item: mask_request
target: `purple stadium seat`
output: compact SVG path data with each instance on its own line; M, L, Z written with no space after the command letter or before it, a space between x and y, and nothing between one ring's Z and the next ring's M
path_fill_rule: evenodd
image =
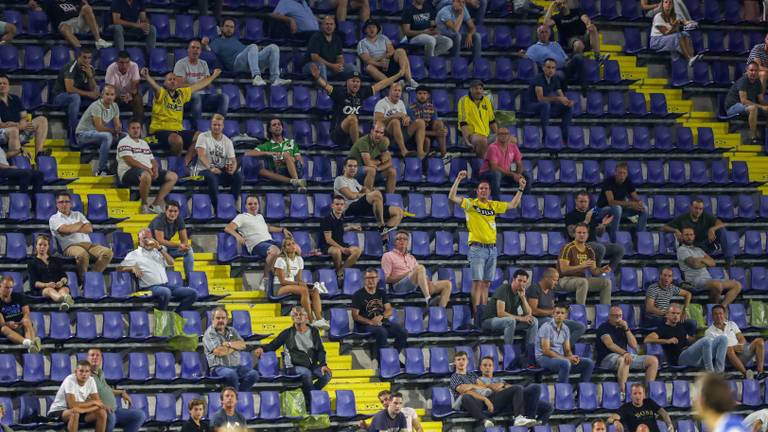
M677 408L681 408L683 409L691 407L691 400L690 395L689 382L684 380L673 380L672 406Z
M555 383L555 409L559 411L568 411L576 409L575 405L574 400L573 388L571 384L565 383Z
M423 353L421 348L406 348L405 351L405 374L412 376L423 376L426 372L424 365L424 358Z

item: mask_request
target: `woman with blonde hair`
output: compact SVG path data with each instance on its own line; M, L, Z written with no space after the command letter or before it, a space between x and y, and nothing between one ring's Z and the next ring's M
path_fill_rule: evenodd
M297 254L297 250L295 242L293 238L289 237L283 241L281 248L281 254L275 262L273 270L274 275L273 284L273 289L278 296L289 295L295 295L299 297L301 305L308 314L311 322L311 326L326 330L330 328L329 323L322 317L322 307L320 297L320 290L315 286L311 286L302 280L302 272L304 268L303 258ZM313 315L315 319L311 319Z
M37 296L42 296L50 299L56 303L60 303L60 310L68 310L74 303L68 284L68 279L62 268L62 264L60 259L49 255L50 247L50 238L46 235L42 234L37 236L35 243L35 256L28 262L28 267L30 290L31 294Z

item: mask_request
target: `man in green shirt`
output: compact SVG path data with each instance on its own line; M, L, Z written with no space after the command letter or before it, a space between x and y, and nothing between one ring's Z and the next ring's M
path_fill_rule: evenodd
M244 153L247 156L263 158L263 164L259 170L259 176L275 181L292 185L302 192L306 192L306 182L304 178L304 167L298 146L293 139L286 138L283 134L285 130L281 118L273 118L269 120L268 140L254 149Z
M709 255L720 249L728 264L734 260L734 251L730 251L726 235L725 223L710 213L704 211L704 199L696 197L692 200L689 212L682 214L661 227L661 231L673 233L680 244L681 242L683 228L690 228L694 230L695 236L694 245L700 248Z
M384 136L385 132L385 127L382 122L376 121L373 126L370 133L358 139L353 145L348 153L348 157L357 160L358 165L363 168L358 170L358 181L363 181L363 185L370 190L374 190L374 180L386 177L386 193L394 193L396 186L396 171L392 163L391 154L389 150L389 139Z
M112 389L105 380L104 373L102 369L102 351L98 348L93 348L88 351L87 356L88 361L91 365L91 375L95 381L100 399L109 410L106 430L112 431L116 425L121 426L124 432L138 432L146 419L145 413L140 409L134 409L130 408L132 401L126 390ZM120 396L121 398L129 408L118 407L115 396Z

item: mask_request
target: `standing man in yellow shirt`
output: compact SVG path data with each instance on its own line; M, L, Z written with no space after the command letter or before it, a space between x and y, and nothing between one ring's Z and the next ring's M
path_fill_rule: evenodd
M472 274L472 283L471 294L473 315L475 314L478 305L487 303L490 283L495 274L498 250L496 246L497 232L495 220L497 215L501 215L511 208L517 208L520 204L526 183L524 178L520 179L519 188L510 202L493 201L489 199L490 193L490 184L486 181L481 181L477 187L477 198L457 197L457 190L460 182L467 177L467 171L459 171L448 195L449 200L460 206L464 209L469 233L468 241L469 247L468 258Z
M490 140L491 130L495 136L498 131L498 126L495 119L494 108L491 101L484 93L484 83L479 80L472 80L469 85L469 93L458 100L458 121L462 137L466 145L474 150L478 158L484 158Z

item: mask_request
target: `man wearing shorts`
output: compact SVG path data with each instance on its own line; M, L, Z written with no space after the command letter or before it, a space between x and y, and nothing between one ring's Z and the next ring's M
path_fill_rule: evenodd
M82 46L76 35L86 33L88 29L92 34L97 49L107 48L113 45L101 38L99 27L92 7L85 0L81 1L73 0L40 0L40 4L35 0L29 0L29 7L33 10L43 10L51 23L51 27L58 30L59 32L73 48L77 49Z
M195 153L193 146L197 138L198 132L193 130L184 130L182 123L184 105L191 100L192 94L209 86L221 73L221 69L215 69L211 75L183 88L181 78L171 72L166 74L162 87L150 76L147 68L143 68L140 72L155 93L152 105L152 116L149 133L154 134L158 145L162 148L169 148L174 155L180 155L186 149L185 166L188 165Z
M736 323L727 319L726 308L720 305L715 305L712 309L712 316L713 324L706 330L705 335L713 337L720 336L726 336L728 339L726 357L729 363L742 374L747 379L756 379L761 380L766 377L764 370L765 348L764 338L758 337L751 342L747 342L740 329ZM755 371L749 370L745 367L754 359Z
M609 311L608 320L598 327L596 335L597 364L600 368L617 371L618 381L620 392L624 393L630 369L645 371L645 382L655 381L658 370L659 364L657 357L633 354L628 351L630 346L636 353L639 347L636 339L627 323L623 318L623 313L621 308L617 306L612 306Z
M761 111L764 116L768 113L768 106L763 95L764 91L764 87L759 78L760 67L757 61L753 61L748 64L744 75L734 82L727 94L724 104L727 115L730 116L747 113L748 117L748 124L751 135L751 144L759 144L762 142L758 135L758 127L757 125L758 115Z
M47 417L51 422L65 422L67 432L78 432L80 424L93 423L96 432L106 432L108 409L100 399L95 381L91 375L91 366L88 360L82 360L78 362L74 373L69 375L63 380L49 409Z
M468 258L472 273L472 283L471 294L473 315L476 315L477 306L487 304L490 284L495 275L496 270L497 250L496 244L497 240L496 216L504 213L509 209L513 209L519 207L526 182L521 178L518 190L510 202L490 201L490 184L486 181L481 181L477 188L477 199L456 196L460 182L467 177L467 170L461 170L451 188L448 196L449 200L460 206L465 212L469 234L468 241L469 247Z
M439 295L438 306L446 307L450 298L452 286L451 282L447 280L432 281L429 277L425 266L418 263L415 257L408 251L410 240L410 233L400 229L395 235L395 241L394 248L382 255L381 266L385 276L385 282L391 285L390 292L401 295L412 293L418 289L424 296L427 306L430 306L431 295Z
M142 126L141 121L137 119L131 119L128 125L128 135L119 141L117 147L117 171L119 182L122 186L138 186L141 205L141 212L145 214L161 214L165 207L165 197L171 192L177 181L179 176L174 172L160 169L147 143L141 138ZM159 185L160 189L152 204L147 204L151 185Z
M331 257L334 263L337 276L339 282L344 279L344 268L349 268L354 266L362 253L360 247L348 245L343 239L345 230L343 219L346 202L346 198L337 194L333 199L329 213L320 223L320 228L319 247L322 251L326 251ZM347 260L342 260L345 255ZM351 226L348 230L352 230ZM358 231L360 227L356 227Z
M0 45L9 44L17 33L17 29L15 25L8 22L0 21Z
M359 139L353 144L348 153L348 157L356 160L358 165L358 181L362 180L365 187L370 190L374 190L374 184L376 180L386 179L386 193L394 193L396 188L397 172L393 165L390 151L389 150L389 140L385 135L385 127L383 122L378 120L373 123L370 133Z
M608 56L601 56L598 30L589 17L581 8L569 8L567 0L556 0L550 4L544 19L544 24L550 27L555 26L558 31L561 46L571 50L574 55L578 55L583 54L585 50L593 50L595 59L602 61L606 60ZM560 12L556 15L552 15L556 10Z
M167 253L174 258L183 257L183 268L188 282L191 273L194 269L194 254L183 217L180 216L180 205L177 201L171 200L167 202L166 207L163 213L158 215L150 222L149 227L152 231L152 234L159 244L167 249ZM178 235L178 241L171 240Z
M682 244L678 246L677 253L678 263L686 281L693 285L694 290L703 291L707 291L709 295L709 299L708 303L718 303L727 308L736 298L742 289L741 283L736 280L719 280L712 278L707 268L716 266L715 261L699 247L695 246L695 231L691 228L686 227L681 230L681 240ZM720 295L725 293L723 300L720 303Z
M43 148L48 132L48 119L42 115L30 119L26 110L23 106L19 97L10 93L10 82L8 76L0 73L0 143L8 148L7 156L12 157L22 152L21 146L35 138L35 154L50 155L50 150L44 152Z
M402 86L398 83L393 83L389 89L388 96L381 99L376 103L374 111L374 121L383 123L389 136L394 140L398 147L402 157L412 155L414 151L409 151L406 146L406 141L411 141L416 143L416 153L421 160L426 156L426 152L420 150L425 138L426 130L426 124L424 120L411 118L401 97L403 91Z

